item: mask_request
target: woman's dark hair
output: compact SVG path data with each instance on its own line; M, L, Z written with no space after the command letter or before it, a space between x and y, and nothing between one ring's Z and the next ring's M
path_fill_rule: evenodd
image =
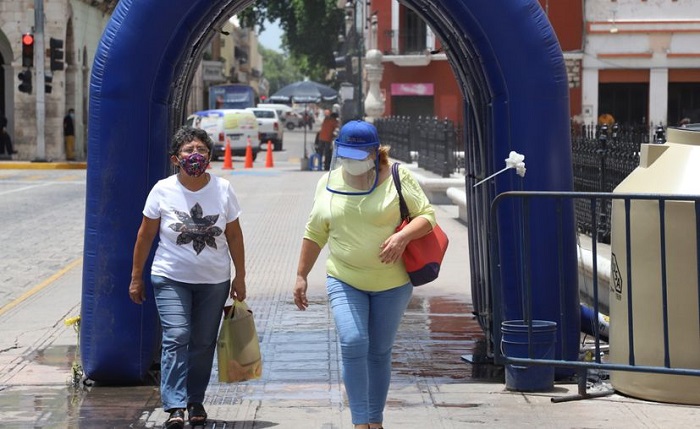
M205 144L209 150L211 156L214 149L213 143L206 131L201 129L185 125L176 131L173 137L170 149L170 155L176 155L179 153L182 146L195 140L198 140Z

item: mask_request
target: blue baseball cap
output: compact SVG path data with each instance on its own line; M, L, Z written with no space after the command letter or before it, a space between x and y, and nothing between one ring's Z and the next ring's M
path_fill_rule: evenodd
M361 160L366 159L371 151L380 144L376 128L371 124L367 122L359 120L355 120L347 123L341 128L338 137L335 141L337 155L346 158Z

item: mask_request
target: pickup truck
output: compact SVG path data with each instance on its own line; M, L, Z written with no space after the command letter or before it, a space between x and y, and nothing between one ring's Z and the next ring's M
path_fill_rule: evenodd
M284 127L282 126L276 110L272 108L255 107L245 109L252 112L257 119L258 125L259 144L260 150L266 150L268 141L273 142L273 150L278 151L282 150L283 146L283 137Z

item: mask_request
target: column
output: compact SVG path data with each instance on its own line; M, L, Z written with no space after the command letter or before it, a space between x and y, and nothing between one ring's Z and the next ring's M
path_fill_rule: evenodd
M598 76L599 72L599 68L584 68L582 75L582 112L584 123L595 123L599 114L598 109L599 80Z
M383 114L385 110L384 100L381 93L380 84L382 78L383 70L382 60L383 56L379 50L372 49L367 52L365 59L365 68L367 81L369 86L365 100L364 99L365 120L372 123L376 118L380 118Z
M668 68L652 68L650 71L649 96L649 123L655 125L662 124L667 125L668 95Z

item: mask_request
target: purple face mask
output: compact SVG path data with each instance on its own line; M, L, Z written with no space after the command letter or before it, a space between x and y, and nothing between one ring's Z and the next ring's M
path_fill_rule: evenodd
M206 170L209 164L209 160L204 156L196 152L195 152L179 160L180 166L185 172L187 174L194 177L198 177L202 175Z

